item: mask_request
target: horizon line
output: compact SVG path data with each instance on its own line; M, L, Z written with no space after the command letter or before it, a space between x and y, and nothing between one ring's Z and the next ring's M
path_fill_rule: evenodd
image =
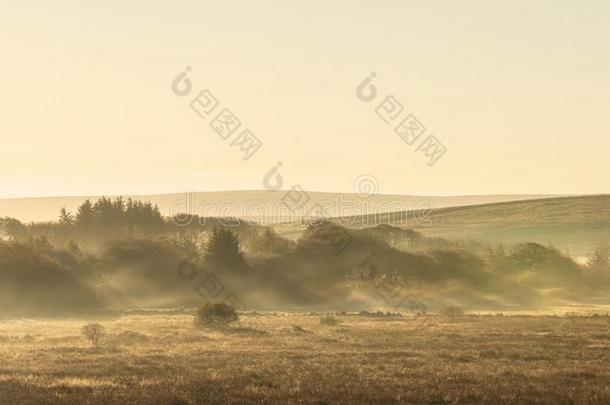
M291 190L239 189L234 189L230 190L200 191L189 190L180 192L144 193L130 194L132 193L114 193L108 194L104 193L96 194L78 194L56 195L21 196L11 197L0 197L0 201L15 200L44 199L81 198L85 199L107 197L113 198L124 197L158 197L187 194L187 193L202 194L237 193L250 193L254 192L261 193L273 193L288 192ZM414 197L434 197L441 198L506 196L537 196L560 197L583 196L609 195L610 192L600 193L500 193L478 194L410 194L388 193L374 193L368 197L383 196ZM359 195L354 191L347 192L341 191L328 191L302 190L308 193L327 194Z

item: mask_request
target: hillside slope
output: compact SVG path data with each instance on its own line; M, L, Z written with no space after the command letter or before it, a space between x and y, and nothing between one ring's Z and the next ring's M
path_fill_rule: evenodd
M435 209L427 211L406 211L375 215L370 215L336 218L335 221L345 226L356 228L381 224L387 224L414 229L429 237L441 237L449 239L473 239L483 241L506 243L533 242L544 244L552 244L576 257L584 257L599 243L610 241L610 195L596 195L592 196L566 197L529 200ZM284 224L277 227L279 233L290 236L296 236L302 227L294 224Z

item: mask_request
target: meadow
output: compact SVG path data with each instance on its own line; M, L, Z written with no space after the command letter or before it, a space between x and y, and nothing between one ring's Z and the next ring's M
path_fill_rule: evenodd
M512 404L532 403L555 404L610 404L610 316L587 316L471 315L448 317L433 315L422 317L381 317L353 314L336 315L337 325L320 324L321 314L242 314L239 324L223 331L193 327L193 316L186 313L153 313L116 316L94 320L105 327L107 336L95 347L81 335L81 329L90 319L0 319L0 403L41 404L69 403L74 404L127 403L133 404L268 403L339 404L366 403L462 404L467 403Z

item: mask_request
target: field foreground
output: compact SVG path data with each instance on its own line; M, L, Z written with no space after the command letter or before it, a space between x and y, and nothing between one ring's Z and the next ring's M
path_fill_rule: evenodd
M342 322L334 326L320 324L320 315L281 315L243 316L240 326L225 332L193 329L191 315L134 315L100 320L108 332L103 344L93 348L79 333L86 320L0 320L0 403L52 404L59 403L86 404L119 403L142 404L251 403L409 403L442 404L475 403L539 403L552 404L575 403L610 404L610 317L482 316L411 318L383 318L355 315L336 316Z

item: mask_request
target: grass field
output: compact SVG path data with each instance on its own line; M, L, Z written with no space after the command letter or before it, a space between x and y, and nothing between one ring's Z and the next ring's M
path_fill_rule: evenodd
M360 403L405 403L440 404L483 403L610 404L610 320L609 316L481 316L410 318L380 318L355 315L340 315L338 326L321 325L319 315L282 315L242 316L241 325L224 332L193 328L191 315L164 315L154 314L125 316L98 320L107 329L107 337L98 347L92 347L79 333L86 320L0 320L0 403L52 404L60 402L78 404L127 403L185 404L206 403L305 403L309 404Z

